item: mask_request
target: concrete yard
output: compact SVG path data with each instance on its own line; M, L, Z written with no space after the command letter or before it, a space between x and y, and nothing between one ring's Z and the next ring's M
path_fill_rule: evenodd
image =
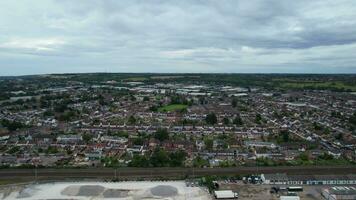
M73 199L77 200L90 199L103 199L108 200L112 199L127 200L150 199L181 200L185 199L200 200L207 200L212 198L207 191L199 187L187 187L184 181L173 181L161 182L139 181L137 182L131 181L129 182L112 182L108 183L104 182L58 182L38 184L20 185L15 185L0 189L0 199L8 200L12 199L33 200L47 200L58 199L65 200Z

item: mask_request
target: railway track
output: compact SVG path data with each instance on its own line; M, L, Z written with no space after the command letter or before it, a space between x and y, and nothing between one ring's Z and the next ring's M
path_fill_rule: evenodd
M98 168L76 169L51 169L47 168L35 169L0 169L0 179L19 178L33 179L37 178L42 179L47 179L80 178L103 178L107 179L122 178L142 178L153 179L158 177L165 178L175 178L211 175L243 175L250 174L273 173L281 173L294 174L309 175L338 174L342 175L349 174L356 174L356 166L291 166L285 166L281 167L244 167L222 168L119 168L115 169L111 168Z

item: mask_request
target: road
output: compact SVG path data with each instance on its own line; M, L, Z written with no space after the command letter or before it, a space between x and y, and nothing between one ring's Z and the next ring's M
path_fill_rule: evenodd
M282 167L245 167L223 168L144 168L120 168L116 169L106 168L71 169L0 169L0 179L51 179L67 179L88 178L109 179L120 178L118 179L128 178L126 179L135 178L155 179L158 178L180 178L207 175L242 175L249 174L272 173L303 174L301 175L328 174L356 174L356 166L294 166L292 167L284 166Z

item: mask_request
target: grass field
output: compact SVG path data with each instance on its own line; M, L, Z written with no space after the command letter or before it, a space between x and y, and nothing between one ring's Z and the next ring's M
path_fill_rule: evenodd
M175 111L184 109L188 107L187 105L181 104L170 104L172 105L168 105L158 108L159 113L160 112L164 112Z
M347 90L356 91L356 86L348 85L345 84L341 82L284 82L286 83L281 83L280 86L284 88L290 88L299 89L308 88L312 88L319 89L317 88L330 89L342 89Z
M129 77L131 78L126 78L125 81L144 81L149 79L145 77Z

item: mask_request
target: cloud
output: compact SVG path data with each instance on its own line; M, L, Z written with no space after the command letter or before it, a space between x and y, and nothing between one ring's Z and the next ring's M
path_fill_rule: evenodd
M194 0L169 1L161 0L146 1L138 0L127 1L109 0L105 1L39 0L26 0L21 3L9 0L2 0L0 4L0 74L19 74L20 68L32 70L22 70L30 74L56 72L60 65L63 72L107 71L118 72L311 72L333 72L356 73L354 54L356 53L356 3L352 0L333 1L329 0L272 1L258 0L244 1L236 0L206 1ZM19 69L15 72L10 72L15 67Z
M38 51L54 51L59 47L67 43L66 42L66 41L56 38L14 38L16 39L11 39L3 43L0 43L0 48L7 49L12 49L21 51L25 50L25 51L29 50Z

